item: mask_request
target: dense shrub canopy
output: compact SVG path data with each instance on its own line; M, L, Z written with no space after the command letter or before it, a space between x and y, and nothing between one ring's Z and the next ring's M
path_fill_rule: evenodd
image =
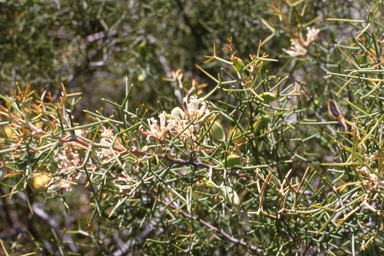
M0 93L0 219L0 237L3 252L73 255L167 255L171 254L286 255L381 255L383 227L383 100L383 4L379 2L335 1L205 1L27 1L0 2L0 27L3 32L0 51L1 68Z

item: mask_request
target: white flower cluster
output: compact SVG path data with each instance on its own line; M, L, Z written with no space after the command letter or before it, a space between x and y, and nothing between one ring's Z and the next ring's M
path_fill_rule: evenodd
M101 137L100 143L101 145L110 147L111 146L114 139L115 134L114 136L113 130L103 128L106 129L102 132ZM111 150L107 148L102 148L101 150L97 152L97 156L101 158L108 157L106 158L110 158L113 154ZM114 144L113 147L123 150L125 150L124 146L122 145L118 139L116 139Z
M158 126L157 121L153 117L149 119L147 119L148 125L150 127L150 131L148 131L146 132L141 130L142 133L146 135L148 140L150 136L154 136L157 140L162 140L165 133L169 130L175 126L175 120L171 119L168 120L168 125L164 125L166 124L166 113L164 112L159 115L160 125L160 127Z
M190 121L194 121L194 123L197 123L202 121L206 118L211 114L208 108L207 102L203 101L195 96L192 96L188 105L187 103L187 117L188 115ZM185 98L183 102L187 102L187 98Z
M302 56L303 56L307 53L307 49L304 47L302 45L299 40L300 39L291 39L291 45L290 50L287 51L288 54L293 57Z
M118 188L120 193L124 192L124 190L126 190L130 189L136 185L137 183L136 181L132 180L126 171L123 171L122 174L124 176L120 176L112 182Z
M68 152L67 150L63 149L58 157L59 162L58 165L58 169L55 176L50 179L48 183L48 192L56 192L60 189L63 189L67 191L71 191L71 184L77 184L72 180L81 178L81 172L75 177L73 172L70 172L77 168L80 162L80 155L77 151L73 152ZM69 173L65 178L61 177L56 174L64 174Z
M82 150L83 146L76 142L69 143L65 143L63 147L59 152L56 159L58 162L58 168L54 176L51 176L46 185L48 188L48 192L56 192L61 189L63 189L66 191L71 191L71 184L76 184L75 179L79 179L83 174L80 172L75 172L75 169L79 167L81 164L80 154L78 150ZM78 137L86 137L86 131L82 129L74 130L74 135ZM68 125L70 122L67 114L65 117L65 121ZM65 136L70 136L72 133L66 132ZM63 177L64 173L69 173L69 174ZM70 127L69 125L65 127Z
M301 35L300 34L300 38L291 39L291 45L290 50L287 51L288 54L293 57L302 56L303 56L307 53L307 49L306 48L314 41L318 38L318 35L320 31L319 29L311 28L310 28L307 33L306 39L305 41L303 40Z
M146 134L148 139L152 136L159 140L163 140L165 133L169 131L173 136L179 136L183 139L189 138L188 139L196 140L196 135L194 132L198 123L204 121L211 113L208 108L208 103L202 100L197 98L196 96L192 96L187 104L187 98L184 98L183 102L186 106L186 110L183 105L184 113L177 116L175 115L170 115L164 112L158 116L160 121L160 127L157 121L153 117L147 120L150 131L143 131L141 125L139 129L145 136ZM180 112L183 112L180 108ZM166 117L168 119L166 122Z

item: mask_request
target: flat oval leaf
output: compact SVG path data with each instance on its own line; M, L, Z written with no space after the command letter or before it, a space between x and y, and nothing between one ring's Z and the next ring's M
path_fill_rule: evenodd
M237 193L231 187L223 185L221 185L220 188L220 193L231 205L236 206L240 206L240 200Z
M211 128L212 133L215 138L219 141L221 142L225 142L225 135L224 130L220 123L216 122L214 122Z

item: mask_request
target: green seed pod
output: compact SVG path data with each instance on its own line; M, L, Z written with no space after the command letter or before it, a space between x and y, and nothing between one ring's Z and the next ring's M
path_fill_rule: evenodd
M214 137L220 142L225 142L225 135L224 130L220 123L216 122L214 122L211 128L211 131Z
M265 92L259 95L259 96L264 99L264 103L266 103L266 104L271 102L277 99L277 95L273 94L275 93L267 92Z
M179 119L183 119L185 114L183 110L181 108L177 107L175 107L171 112L171 116L174 118Z
M226 186L222 184L220 187L220 193L231 205L236 206L240 206L240 200L236 192L230 187Z
M240 156L233 154L231 154L227 157L226 161L227 159L227 167L231 167L236 165L240 163L241 163L242 160ZM225 165L225 159L221 162Z
M258 117L253 125L253 131L254 133L258 132L267 127L270 121L269 116L267 115L263 115Z

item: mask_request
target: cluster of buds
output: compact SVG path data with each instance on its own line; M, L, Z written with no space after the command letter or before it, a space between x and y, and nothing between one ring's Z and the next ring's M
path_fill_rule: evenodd
M192 96L187 104L188 99L186 98L183 99L183 103L182 110L178 107L174 109L170 115L164 112L158 116L160 121L160 127L157 121L153 117L147 120L148 122L149 130L145 131L141 125L139 128L140 132L145 135L147 135L147 140L152 136L156 138L156 140L163 140L166 133L168 132L174 136L178 136L183 139L189 138L193 141L196 139L195 131L197 128L197 124L205 120L211 113L208 108L209 104L205 101L201 100L194 96Z
M314 41L318 38L318 35L320 31L319 29L311 28L309 28L309 29L306 36L306 40L303 39L301 33L299 37L300 38L291 39L291 45L290 50L287 51L288 54L293 57L302 56L304 56L307 52L307 47Z

